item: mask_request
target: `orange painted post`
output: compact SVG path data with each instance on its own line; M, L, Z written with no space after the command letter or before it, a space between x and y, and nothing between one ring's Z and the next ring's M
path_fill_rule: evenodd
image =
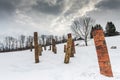
M109 56L106 44L103 31L100 25L96 25L94 28L92 33L94 40L95 45L98 58L99 68L100 66L100 72L101 74L109 77L113 77L113 75L110 62Z
M39 63L39 59L38 48L38 36L37 32L34 32L34 41L35 53L35 63Z

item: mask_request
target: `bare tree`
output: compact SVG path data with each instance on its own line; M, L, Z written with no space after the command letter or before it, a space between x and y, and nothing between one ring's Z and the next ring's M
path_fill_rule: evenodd
M67 38L64 34L62 37L62 41L63 43L67 41Z
M41 35L41 38L43 42L43 45L45 45L45 43L46 35Z
M76 18L73 22L71 26L72 31L77 35L75 36L78 36L84 39L86 47L88 44L87 43L89 35L90 35L90 32L92 27L95 22L95 20L94 20L90 17L78 17L80 18Z
M4 51L4 44L0 42L0 51Z
M46 45L50 45L51 43L51 35L47 35L46 38Z
M20 42L23 49L24 47L25 39L25 35L21 35L20 38Z
M26 39L26 47L30 47L32 42L33 45L33 36L28 36Z

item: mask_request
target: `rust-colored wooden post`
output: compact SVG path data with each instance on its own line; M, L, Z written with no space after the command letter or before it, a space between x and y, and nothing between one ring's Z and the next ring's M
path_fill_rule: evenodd
M70 57L72 52L71 51L72 46L71 48L72 40L71 34L68 34L67 47L65 56L64 63L67 63L65 64L69 63Z
M34 42L35 54L35 63L39 63L39 59L38 48L38 36L37 32L34 32Z
M100 66L100 72L101 74L109 77L113 77L113 75L110 62L109 56L106 44L106 41L105 40L103 31L100 25L96 25L94 28L92 33L93 35L95 45L98 58L99 68Z
M38 52L41 57L42 55L42 48L40 44L38 48L39 51Z

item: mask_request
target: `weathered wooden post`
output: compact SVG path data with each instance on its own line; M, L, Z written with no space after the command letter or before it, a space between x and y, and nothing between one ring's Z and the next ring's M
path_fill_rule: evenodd
M77 53L75 51L75 47L74 40L72 40L72 53L74 58L74 54Z
M53 51L56 55L57 52L57 49L55 39L52 39L52 53Z
M70 33L68 34L67 47L65 56L64 63L67 63L65 64L69 63L70 57L72 53L72 38ZM73 55L72 54L72 56L73 56Z
M64 51L66 54L66 45L64 45Z
M55 45L54 49L55 47L54 52L56 55L57 51L57 47Z
M42 55L42 47L43 46L39 45L38 49L38 53L41 57Z
M39 59L38 48L38 36L37 32L34 32L34 42L35 54L35 63L39 63Z
M99 68L100 66L100 72L101 74L109 77L113 77L113 75L110 62L109 56L107 48L106 43L104 36L104 34L101 26L100 25L96 25L94 28L92 33L94 40L95 45L98 58Z
M52 39L52 52L54 52L55 41L56 40Z

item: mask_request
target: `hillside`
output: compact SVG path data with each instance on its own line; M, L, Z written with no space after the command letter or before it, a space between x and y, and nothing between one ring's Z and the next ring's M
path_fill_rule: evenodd
M57 54L52 53L54 52L48 51L43 51L42 56L40 56L40 63L36 64L34 62L34 51L32 52L29 51L31 50L15 52L4 53L0 53L0 80L120 80L120 63L119 65L120 57L120 36L116 36L114 37L110 37L106 38L110 59L111 61L112 69L114 77L112 78L106 77L100 74L99 71L99 67L97 59L97 56L93 40L89 40L88 45L87 47L83 45L85 43L82 41L78 41L75 43L79 43L79 46L76 46L76 52L75 57L70 59L70 63L68 64L64 64L64 57L65 53L63 51L64 44L61 44L57 45ZM111 46L117 46L117 49L111 49Z

